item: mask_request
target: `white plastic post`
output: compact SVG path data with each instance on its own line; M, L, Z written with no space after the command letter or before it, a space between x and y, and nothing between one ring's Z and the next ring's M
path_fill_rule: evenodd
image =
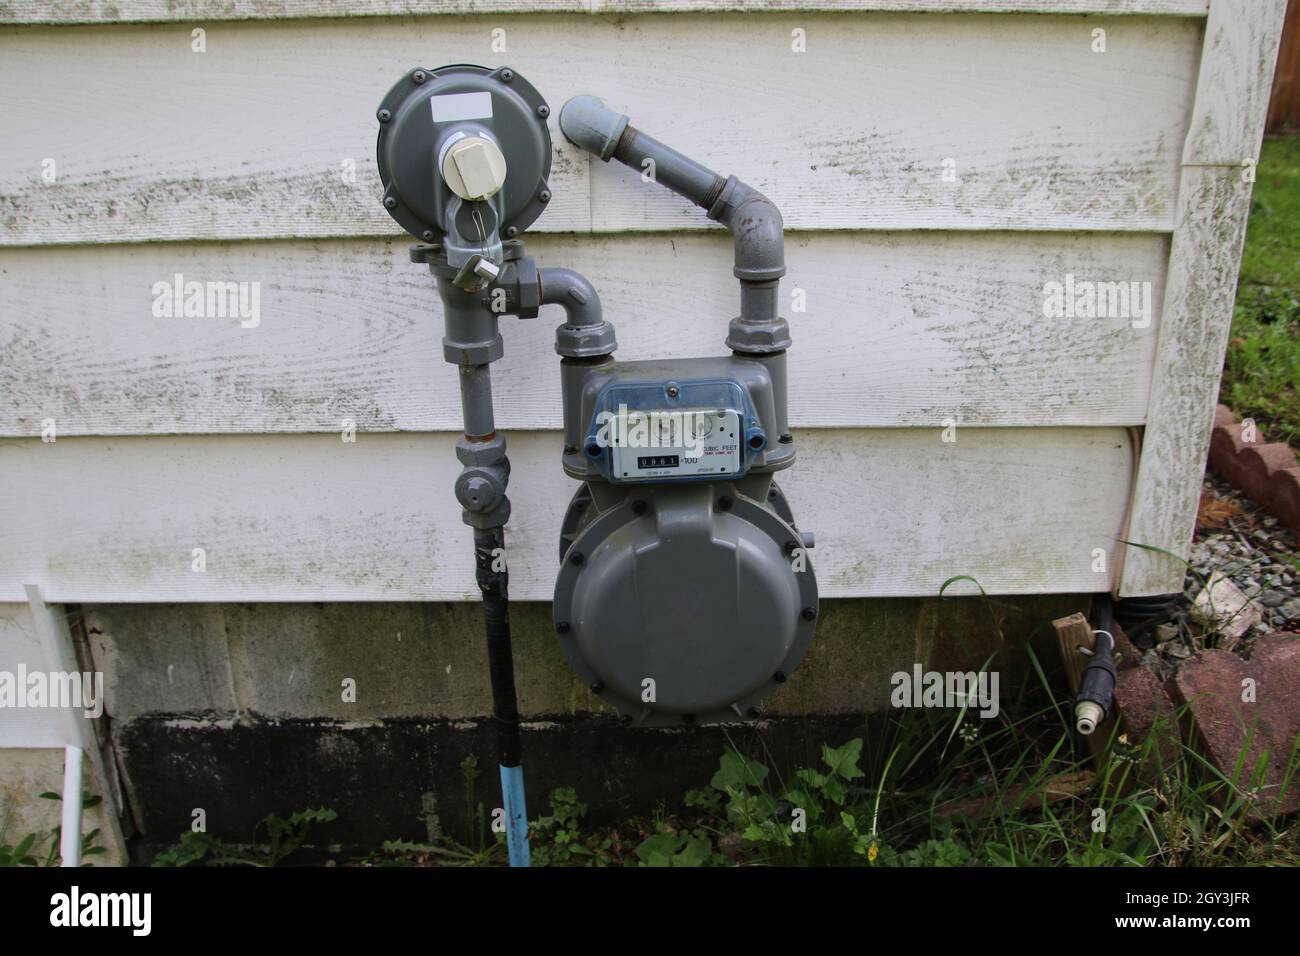
M60 850L63 867L79 867L81 863L81 837L82 785L83 778L82 765L83 750L79 747L67 746L65 750L64 780L62 802L61 845Z

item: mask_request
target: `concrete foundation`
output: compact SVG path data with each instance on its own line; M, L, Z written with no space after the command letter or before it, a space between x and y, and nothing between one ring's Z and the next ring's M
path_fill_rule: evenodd
M141 857L176 840L201 807L209 831L230 839L249 839L254 824L266 815L326 805L341 814L322 839L372 849L388 838L423 840L440 833L464 835L467 794L461 762L473 753L481 772L473 799L492 809L498 800L489 712L491 703L480 611L476 604L399 604L99 605L82 608L95 667L105 673L106 715L131 817L124 825ZM597 820L679 806L685 790L706 784L725 746L766 747L776 767L815 763L819 745L863 733L868 717L890 711L891 675L920 663L926 670L971 670L985 664L1000 671L1003 700L1029 671L1024 644L1038 634L1051 654L1050 620L1086 608L1086 596L823 601L816 637L804 663L766 704L757 724L653 731L629 729L574 677L561 659L546 603L517 603L511 609L531 815L544 811L552 787L574 786Z

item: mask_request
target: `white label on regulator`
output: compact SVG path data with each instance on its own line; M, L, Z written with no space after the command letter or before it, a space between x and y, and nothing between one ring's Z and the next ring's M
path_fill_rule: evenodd
M615 418L616 426L610 442L611 462L614 480L644 480L670 478L719 476L738 473L741 469L742 416L735 409L708 409L659 410L647 411L622 409Z
M434 95L430 99L433 122L438 123L491 118L493 114L491 92L478 92Z

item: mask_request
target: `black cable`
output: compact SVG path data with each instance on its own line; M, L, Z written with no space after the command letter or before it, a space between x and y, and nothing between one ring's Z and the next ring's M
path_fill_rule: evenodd
M1113 634L1114 618L1110 595L1097 595L1094 601L1092 626L1095 638L1092 657L1082 672L1076 703L1088 701L1096 704L1101 710L1101 719L1095 722L1098 726L1111 711L1114 689L1117 677L1114 653L1115 644Z
M498 528L475 529L474 533L477 582L483 596L483 607L499 764L505 767L517 767L522 760L508 608L508 575L504 558L504 529Z
M1177 620L1185 615L1188 602L1183 592L1169 594L1124 598L1114 603L1114 616L1132 643L1141 648L1149 648L1154 643L1149 636L1155 626L1173 620Z

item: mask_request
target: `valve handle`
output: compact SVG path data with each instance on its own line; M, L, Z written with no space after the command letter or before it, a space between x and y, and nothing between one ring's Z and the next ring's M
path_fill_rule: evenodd
M475 253L470 256L454 278L453 283L460 288L468 292L478 292L497 278L500 273L500 266L489 258L481 254Z

